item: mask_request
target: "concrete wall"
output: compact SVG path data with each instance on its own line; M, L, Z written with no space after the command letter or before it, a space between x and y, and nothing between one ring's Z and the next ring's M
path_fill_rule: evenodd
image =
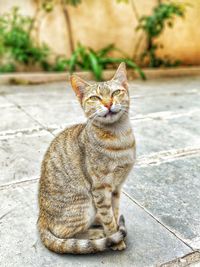
M150 14L153 7L157 2L157 0L146 0L134 1L136 9L136 14L132 4L134 0L129 0L129 4L121 3L117 3L116 0L82 0L82 4L77 7L68 6L67 9L71 23L72 32L74 45L78 42L96 49L102 48L108 44L113 43L128 55L131 56L139 55L146 45L145 35L141 32L136 32L135 28L137 24L137 17L146 14ZM200 0L189 0L191 6L187 8L186 16L184 20L178 18L175 22L174 28L166 29L164 33L159 37L158 42L163 44L164 48L159 51L159 55L167 55L174 59L179 59L185 64L200 64ZM37 37L40 43L46 42L56 54L63 54L69 56L71 52L68 31L66 26L66 22L63 10L59 0L55 0L57 3L54 9L51 13L47 13L42 19L40 25L39 33ZM7 11L13 6L19 6L22 13L27 15L34 16L37 8L38 1L34 0L0 0L0 13ZM186 0L175 0L181 2L186 2Z

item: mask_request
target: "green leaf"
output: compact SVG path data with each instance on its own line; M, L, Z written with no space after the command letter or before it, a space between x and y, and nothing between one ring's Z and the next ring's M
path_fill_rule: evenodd
M124 60L122 58L118 58L108 57L103 57L105 58L101 58L100 61L102 63L108 64L111 63L120 63Z
M125 62L127 65L128 66L132 68L139 73L140 77L144 80L146 79L146 77L144 73L140 67L135 63L131 60L130 59L118 58L102 58L100 61L100 62L105 64L114 63L118 63Z
M57 72L66 71L68 68L69 64L69 60L66 60L68 59L58 57L56 60L56 62L54 66L53 67L53 71L59 71Z
M130 1L128 0L115 0L119 3L126 3L126 4Z
M154 39L160 35L166 27L173 27L174 23L173 23L176 17L183 17L185 13L186 7L186 5L184 4L175 3L171 2L166 2L162 3L160 2L153 10L152 14L148 16L143 16L139 19L139 23L137 27L136 26L136 30L143 30L146 35L147 39L147 48L144 52L145 56L149 61L149 66L152 67L157 67L162 66L168 64L168 62L165 63L162 59L156 57L156 51L154 51L158 48L154 46Z
M16 71L16 68L14 64L12 63L6 63L8 64L0 65L0 73L7 73Z
M77 5L81 4L82 0L65 0L65 3L68 4L69 4L76 7Z
M105 56L110 52L116 49L114 45L115 44L109 44L109 45L105 47L97 52L98 57L104 57Z
M99 80L103 79L102 78L102 68L98 61L97 57L90 51L88 54L88 55L90 62L91 66L91 70L92 70L94 74L96 79Z
M69 60L69 71L72 72L75 70L75 67L77 63L78 54L76 50L75 53L74 51L70 59Z
M124 61L127 65L128 66L132 68L136 71L137 71L140 76L143 80L146 80L146 78L145 74L142 70L137 64L132 61L128 59L125 59Z

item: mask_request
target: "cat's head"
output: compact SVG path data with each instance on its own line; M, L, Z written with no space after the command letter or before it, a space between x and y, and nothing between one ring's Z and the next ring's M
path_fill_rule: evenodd
M127 78L126 68L124 63L121 63L118 68L113 78L107 82L103 82L91 84L85 81L79 77L75 75L71 75L71 81L72 87L76 94L87 117L87 118L95 120L104 123L108 124L113 123L119 120L123 116L127 116L129 108L129 96Z

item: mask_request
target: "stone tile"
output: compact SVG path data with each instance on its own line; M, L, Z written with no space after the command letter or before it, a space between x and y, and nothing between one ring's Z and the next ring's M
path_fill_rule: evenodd
M42 267L83 266L87 267L112 266L126 266L146 267L161 263L166 262L176 257L180 257L187 253L192 252L189 248L168 231L159 224L125 196L123 196L122 209L126 219L128 231L128 248L122 252L109 252L93 255L76 256L70 255L58 255L48 251L40 242L36 228L36 224L38 211L37 204L37 183L30 183L5 190L1 190L0 199L2 206L0 213L0 227L1 237L0 248L1 267L9 267L13 266L17 267L26 266Z
M172 86L172 84L165 86L165 90L157 92L158 88L158 84L155 79L154 83L156 87L152 93L153 83L150 87L146 86L144 82L140 85L136 91L134 88L134 82L131 82L130 91L131 97L136 97L136 99L132 99L131 103L132 105L131 116L137 116L141 114L145 115L145 114L149 113L165 111L173 110L178 111L190 107L191 100L193 102L193 106L199 106L200 95L197 89L192 90L197 90L197 94L188 94L188 88L184 90L176 84ZM21 87L18 91L14 90L14 91L7 94L8 99L15 102L20 105L34 105L40 103L43 105L47 104L52 105L64 104L69 105L72 103L76 105L78 104L74 93L69 84L61 83L57 83L55 84L49 84L43 89L44 85L38 85L33 87ZM138 91L142 97L143 98L138 98ZM163 89L163 86L161 82L161 89ZM184 97L186 93L187 97Z
M61 94L59 98L54 97L50 99L41 95L38 99L38 104L31 103L26 105L22 103L22 108L29 114L34 118L44 125L49 126L52 124L58 126L62 124L68 124L80 122L85 119L83 111L80 106L79 102L75 98L69 99L65 102L59 102L59 99L64 99ZM130 112L131 119L136 120L143 120L147 117L151 118L151 114L148 113L153 113L154 116L152 117L158 120L162 120L162 118L170 120L171 118L178 117L192 116L194 114L199 114L200 109L195 108L200 101L200 97L196 98L194 96L189 98L187 103L183 103L182 97L177 102L169 100L170 106L171 107L167 107L167 101L164 106L161 102L164 102L165 96L160 99L154 99L155 103L157 103L152 106L149 102L147 105L143 99L137 100L137 104L132 103L131 107ZM190 109L192 99L196 99L196 104L193 100L193 107L194 108Z
M29 135L24 135L12 138L8 138L0 141L0 185L18 182L23 180L27 180L32 179L36 177L39 177L40 173L40 167L43 156L52 139L52 135L45 131L40 132L35 134Z
M61 85L56 83L57 84L49 84L42 89L42 85L35 86L32 88L23 87L18 91L14 88L15 90L8 93L6 97L10 101L19 105L34 119L46 127L60 127L62 124L62 128L69 124L80 122L84 121L84 115L79 103L78 102L73 91L68 85L61 83Z
M1 132L11 131L28 128L38 127L38 124L21 110L15 106L8 106L2 107L0 106L1 121L0 126L0 134L2 134Z
M200 253L199 251L195 251L195 252L190 253L180 258L174 260L167 263L162 264L160 267L188 267L186 266L193 267L199 267L200 265Z
M9 102L6 98L0 95L0 108L9 107L9 106L13 106L13 104Z
M182 88L182 84L179 83L174 80L173 84L168 81L163 81L151 80L147 83L136 80L138 81L130 82L130 93L134 107L139 108L141 104L148 108L153 108L152 102L155 102L155 97L159 102L155 104L159 104L161 98L162 103L160 103L162 110L169 109L170 105L172 105L171 101L176 103L179 98L182 99L186 94L189 98L195 95L199 98L199 93L197 89L189 89L188 87ZM43 104L48 102L49 103L58 104L76 100L75 95L69 83L62 82L58 83L51 83L46 85L22 86L4 86L5 88L3 92L10 101L13 101L20 105L31 105L37 104L43 101ZM163 104L163 102L167 96L167 102ZM181 104L177 102L177 106L181 108ZM140 109L138 112L142 112Z
M200 147L199 135L200 137L200 127L197 127L197 125L200 125L200 118L199 114L197 115L193 115L182 117L174 118L169 120L165 119L155 120L133 120L131 121L133 128L136 140L137 152L138 157L165 150L185 148L186 147Z
M54 83L45 85L23 86L3 86L4 90L2 89L8 100L22 106L31 116L46 126L55 125L65 125L81 121L84 117L83 113L73 91L70 87L69 83L62 82L60 83ZM148 80L148 83L137 80L133 82L130 82L130 93L133 98L131 102L131 112L130 110L131 117L136 118L147 115L150 113L154 113L159 112L158 116L162 116L161 112L172 112L176 114L183 112L190 112L191 110L199 107L200 97L197 85L199 80L195 77L192 79L183 79L181 84L179 79Z
M146 81L139 80L131 81L129 83L131 91L131 95L137 96L137 97L154 95L158 95L181 94L199 94L199 85L200 77L196 76L197 77L186 77L168 78L154 79L150 79Z
M23 107L26 111L31 117L35 119L44 126L48 128L57 127L63 126L62 127L62 128L66 127L68 125L83 122L85 121L85 118L80 106L77 102L77 104L71 103L67 103L69 104L61 104L57 105L57 104L52 106L48 104L38 105L32 106L34 105Z
M1 266L5 267L16 266L80 266L125 266L146 267L170 261L192 251L189 248L144 211L126 197L123 197L122 209L125 214L129 231L128 242L128 249L121 253L110 252L103 254L84 256L61 256L51 253L43 247L38 239L36 230L37 210L37 187L35 180L39 175L41 161L45 151L53 137L42 128L41 124L49 128L54 134L67 125L84 121L83 113L69 84L64 82L31 86L0 86L0 110L1 114L0 137L0 200L2 204L0 210L0 231L1 235L0 252ZM137 142L138 159L151 157L152 153L157 153L161 156L162 151L192 147L198 149L200 129L199 117L199 77L153 80L145 82L137 80L130 83L130 92L132 100L131 116ZM172 161L155 166L136 166L125 186L130 195L179 236L195 248L200 248L200 217L198 208L200 189L198 181L200 166L199 157L195 156L176 160L172 157ZM32 118L16 107L14 103L21 106ZM26 180L28 181L19 185L14 183Z
M173 95L161 95L149 97L145 97L136 99L131 99L131 105L130 116L134 118L134 117L138 117L142 115L144 116L150 114L148 113L152 113L161 112L160 116L162 116L162 112L172 112L178 114L190 112L192 110L198 109L198 114L200 111L200 92L199 94L177 95L171 94Z
M199 210L200 196L200 185L199 181L200 165L200 159L198 155L197 157L183 158L155 166L150 166L139 168L135 168L131 173L125 185L125 190L143 206L147 209L156 217L180 236L188 243L195 248L200 248L200 214Z
M47 93L52 93L56 94L56 92L61 90L61 91L65 92L63 91L69 92L68 87L69 89L69 83L65 82L54 82L56 83L51 83L32 85L0 85L0 94L8 95L25 93L36 94L40 93L42 94L43 92L49 94Z
M139 79L133 81L129 81L130 88L134 92L141 95L145 95L158 93L165 94L168 90L168 92L173 93L177 91L182 92L187 92L199 88L199 82L200 78L198 76L194 77L195 76L191 77L166 78L156 79L150 79L146 81L143 81ZM46 92L53 91L66 90L70 87L68 82L62 81L64 82L57 82L44 84L34 85L0 85L0 93L4 93L8 94L28 91L35 92L40 92L44 91Z
M169 121L173 120L172 124L176 123L182 124L178 122L185 120L189 123L189 120L194 121L196 118L199 122L199 112L197 104L200 102L200 97L196 99L196 105L194 100L193 103L193 107L194 108L190 109L192 98L188 98L188 102L183 105L183 99L181 99L175 103L171 100L170 108L167 110L160 100L156 101L154 98L154 103L158 103L152 106L149 102L146 108L144 103L143 105L141 99L137 106L132 105L130 114L133 121L133 126L136 125L135 129L139 123L144 128L151 129L153 124L162 126L163 122L167 125ZM85 117L80 105L77 101L69 101L65 103L56 104L52 105L52 102L49 102L44 99L41 105L34 105L22 106L25 110L30 116L38 121L43 125L47 127L51 127L53 125L58 128L61 125L66 125L85 121ZM144 126L149 124L150 128ZM182 106L181 108L177 107L181 104ZM164 103L164 96L162 100ZM175 120L177 117L177 122ZM151 115L153 112L153 116ZM150 122L147 120L151 120ZM151 112L151 114L148 113Z
M14 102L21 106L37 105L39 104L43 105L47 104L51 105L62 104L70 102L76 101L75 93L73 91L67 83L63 84L64 83L52 83L54 84L43 85L27 86L17 87L13 87L13 90L10 90L5 93L6 97L9 101Z

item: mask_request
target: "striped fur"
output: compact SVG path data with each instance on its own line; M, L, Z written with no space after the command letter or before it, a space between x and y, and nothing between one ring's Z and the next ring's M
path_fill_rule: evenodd
M40 221L39 223L41 238L42 241L47 248L52 251L61 254L65 253L78 254L83 254L94 253L104 251L108 248L114 245L116 245L125 238L126 234L126 230L124 220L122 216L121 215L119 222L119 228L117 232L111 235L112 236L93 240L87 239L75 239L77 238L62 239L55 236L48 228L44 228L40 225Z
M91 85L77 77L73 76L71 80L73 88L77 95L85 113L88 119L87 124L78 124L66 129L55 138L49 147L45 155L42 163L39 193L39 203L40 211L38 221L38 226L42 242L49 249L58 253L70 253L77 254L94 253L99 251L103 251L110 247L114 250L121 250L126 248L124 240L126 233L123 216L118 222L120 193L122 185L131 169L135 161L135 141L129 120L128 112L129 108L129 98L125 67L122 63L111 81ZM98 224L101 228L95 229L94 224Z

